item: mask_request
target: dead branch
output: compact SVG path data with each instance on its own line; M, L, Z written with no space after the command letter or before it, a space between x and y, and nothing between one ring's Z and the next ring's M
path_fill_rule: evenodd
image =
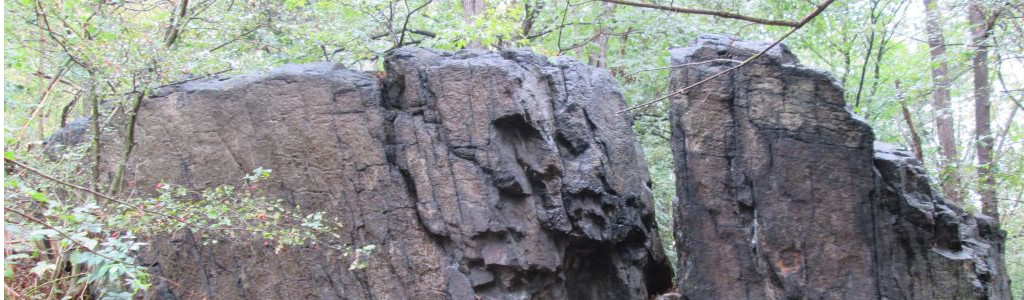
M924 162L922 144L920 136L913 121L911 112L909 110L906 104L903 90L901 88L900 81L896 80L894 83L897 93L897 97L901 104L902 113L910 131L913 150L916 157L919 161Z
M825 10L830 5L835 1L833 0L825 0L822 4L818 5L816 9L803 18L798 24L785 34L767 47L758 53L745 60L740 64L720 72L662 97L618 111L617 113L624 113L656 103L680 94L711 80L742 67L750 63L760 57L779 44L788 37L808 23Z
M644 69L640 70L625 75L625 77L630 77L639 73L658 70L679 68L689 66L720 62L742 63L742 61L735 60L729 59L712 59L708 60L699 62L687 63L679 65L673 65L664 67L660 67Z
M69 234L44 222L16 209L8 207L4 207L6 212L11 212L24 218L29 221L43 226L53 231L67 239L77 246L85 250L86 251L111 261L126 265L135 265L130 263L108 256L93 250L91 248L87 247L76 240Z
M403 22L402 28L398 42L396 47L400 47L403 45L409 21L413 14L422 9L428 5L433 2L433 0L429 0L412 10L407 13L405 18Z
M245 31L234 38L223 43L215 47L210 49L208 52L213 52L218 50L235 42L263 27L265 25L262 23L250 29Z
M760 24L775 26L793 27L798 28L803 24L791 21L773 20L747 16L729 12L715 11L700 9L676 7L649 3L643 3L618 0L599 0L604 2L624 5L638 7L649 8L685 14L689 14L706 15L739 20Z
M26 123L19 131L18 136L16 141L20 142L23 138L26 129L35 117L44 107L56 84L70 68L70 60L67 60L62 66L58 73L53 77L44 90L36 107L30 114Z

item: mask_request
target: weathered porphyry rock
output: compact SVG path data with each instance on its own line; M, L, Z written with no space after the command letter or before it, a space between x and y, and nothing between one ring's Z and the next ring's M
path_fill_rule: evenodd
M678 287L686 299L1009 299L1008 282L1002 260L1002 233L984 217L972 217L933 194L920 163L904 152L881 146L876 149L871 128L846 110L842 89L829 74L800 66L798 60L783 44L749 65L693 88L673 99L671 116L673 152L675 156L678 200L675 206L675 235L678 258ZM692 47L672 51L672 64L677 65L720 59L744 60L765 48L769 43L739 41L725 36L701 36ZM693 84L734 65L723 60L677 68L672 75L672 86L676 89Z
M214 299L642 299L671 287L671 268L662 251L656 229L648 171L627 117L614 113L626 104L611 74L564 58L547 58L524 51L450 53L418 48L401 48L386 57L387 76L382 79L327 63L286 66L266 74L194 81L164 88L144 101L138 113L135 147L127 166L136 186L153 186L159 179L200 189L237 181L257 166L274 170L268 192L308 211L325 211L325 219L338 219L344 225L338 245L375 245L366 269L349 271L347 258L326 254L311 247L287 248L282 255L261 244L226 242L203 245L186 232L154 241L145 259L166 282L158 278L157 298Z
M882 296L889 299L1010 299L1009 280L1003 257L1005 233L998 229L992 219L983 215L968 216L958 207L947 202L935 195L922 165L910 152L876 141L875 148L876 195L874 199L876 248Z

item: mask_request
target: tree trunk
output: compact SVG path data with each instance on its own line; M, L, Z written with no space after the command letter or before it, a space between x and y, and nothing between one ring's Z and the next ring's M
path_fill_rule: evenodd
M607 68L607 62L609 43L609 34L613 29L609 26L605 26L603 24L599 31L598 36L594 39L594 43L598 45L599 49L599 53L593 53L589 58L591 66L592 65L599 68ZM609 3L604 3L604 9L602 15L602 22L612 22L612 19L615 8L615 4Z
M926 30L932 63L933 99L933 106L937 114L936 121L937 133L943 159L940 165L943 174L942 189L946 197L955 203L962 204L963 199L958 190L960 178L956 165L958 160L955 140L954 136L953 111L950 101L948 70L946 59L945 39L940 24L941 14L938 9L937 3L933 0L923 0L926 11Z
M993 138L991 134L991 120L990 85L988 63L988 48L986 44L989 28L983 8L976 2L970 5L968 18L971 25L971 44L976 49L972 59L975 112L975 140L977 149L979 190L982 204L982 212L998 221L999 216L998 209L998 202L994 186L995 182L992 167Z
M477 18L486 11L486 0L462 0L463 8L463 16L466 23L475 23ZM482 40L478 38L469 42L464 48L483 48Z

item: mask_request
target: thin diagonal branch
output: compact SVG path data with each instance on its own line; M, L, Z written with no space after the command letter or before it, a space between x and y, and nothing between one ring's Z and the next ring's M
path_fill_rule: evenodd
M799 23L791 21L773 20L747 16L739 14L727 12L669 6L649 3L645 3L617 0L599 0L605 2L637 7L649 8L673 12L688 14L706 15L732 19L741 20L754 23L774 26L795 27L797 28L803 25Z
M729 59L711 59L707 60L698 62L688 63L678 65L674 65L663 67L658 67L639 70L625 75L625 77L630 77L637 74L644 72L660 70L669 69L679 68L689 66L721 62L742 63L741 61Z
M46 179L77 190L83 191L103 199L132 208L137 207L127 202L126 202L92 189L71 183L62 180L46 174L21 162L4 157L4 162L12 164ZM158 215L186 225L191 225L189 223L161 212L139 207L138 208L145 212Z
M62 65L57 74L53 76L53 77L43 92L37 105L30 114L27 122L19 131L16 141L20 142L23 138L26 130L38 113L42 110L53 91L56 83L65 75L70 68L71 60L69 59Z
M31 222L41 225L48 229L52 230L86 251L111 261L127 265L135 265L106 255L105 255L85 246L75 239L69 234L42 221L16 209L9 207L5 207L5 212L10 212L20 216Z
M758 53L745 60L740 64L722 71L704 79L662 97L618 111L617 113L623 113L651 105L669 98L680 94L711 80L742 67L752 62L762 56L775 47L788 37L808 23L821 13L835 1L833 0L825 0L822 4L818 5L816 9L803 18L798 24L785 34L767 47Z
M396 48L402 46L405 38L409 21L413 14L422 9L433 2L433 0L429 0L424 3L418 7L408 12L403 22L402 30L400 36L399 41L397 44Z

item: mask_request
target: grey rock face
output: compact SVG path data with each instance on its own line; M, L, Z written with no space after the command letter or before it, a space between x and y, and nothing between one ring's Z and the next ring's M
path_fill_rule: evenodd
M675 206L675 236L679 260L677 284L685 299L1009 299L1008 284L1001 256L1002 234L983 217L972 217L933 194L921 166L904 152L892 150L874 150L872 129L845 109L842 89L829 74L800 66L797 59L783 45L749 65L690 90L673 100L671 116L673 152L675 156L678 200ZM672 50L673 65L720 59L745 60L769 44L740 41L721 36L702 36L689 48ZM672 83L674 89L688 86L732 66L730 62L709 62L673 70Z
M50 160L58 160L62 154L67 152L67 147L79 145L89 142L89 118L81 118L72 121L49 136L44 142L44 153Z
M1010 299L1009 280L1003 257L1005 235L991 219L983 215L973 216L966 215L963 210L935 195L922 165L910 152L883 143L875 142L875 176L876 180L875 217L876 254L878 261L880 290L883 297L891 299Z
M383 79L328 64L289 65L266 74L196 81L165 88L143 103L138 116L136 145L128 165L137 186L150 187L160 180L201 188L236 182L257 166L273 169L269 192L306 211L325 211L325 219L338 219L344 226L338 245L376 245L365 270L348 270L348 259L309 247L289 248L279 255L261 244L224 242L205 246L185 231L155 240L145 258L159 275L174 281L160 281L156 298L215 299L644 299L671 286L672 273L657 236L648 171L627 117L614 113L626 105L611 74L567 59L550 59L523 51L449 53L417 48L395 49L386 59L387 76Z

